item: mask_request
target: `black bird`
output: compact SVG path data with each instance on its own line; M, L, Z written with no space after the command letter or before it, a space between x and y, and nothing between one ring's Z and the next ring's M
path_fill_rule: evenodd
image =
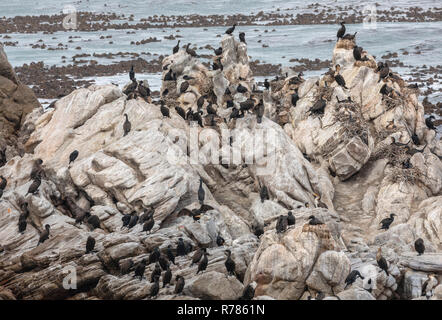
M28 204L27 202L23 202L20 206L22 212L21 213L19 217L19 220L25 220L27 219L29 215Z
M262 226L260 225L255 225L252 227L254 235L258 238L264 233L264 230Z
M134 67L132 64L129 74L129 77L131 81L135 80L135 76Z
M244 86L240 84L237 86L237 92L240 93L244 93L248 92L248 89Z
M158 247L155 247L151 253L150 252L148 263L149 264L158 262L161 255L161 254Z
M135 268L135 273L134 277L140 277L140 282L144 276L144 274L146 266L146 259L142 259L139 263L136 264L134 270Z
M344 23L345 22L341 22L340 24L341 26L337 33L337 37L338 39L343 37L346 31L346 29Z
M128 119L128 116L125 112L124 117L125 115L125 121L123 125L124 135L125 136L130 132L131 128L131 123Z
M207 106L207 112L210 116L211 115L217 116L217 114L216 110L211 103Z
M393 90L393 89L387 86L389 85L385 84L381 87L381 88L379 92L383 95L387 95L387 96L394 91Z
M168 267L166 271L163 276L163 289L166 285L170 284L170 282L172 278L172 273L169 267Z
M229 120L237 118L239 118L240 114L239 110L237 108L233 108L231 113L229 117Z
M3 189L0 189L0 200L3 194Z
M427 127L431 130L435 130L436 131L437 129L434 124L433 121L435 118L432 114L431 116L425 119L425 123Z
M227 271L229 275L234 275L235 273L235 263L233 259L231 257L231 252L230 250L226 250L225 252L227 255L227 260L226 258L225 264Z
M313 113L322 114L324 113L324 110L326 106L326 102L323 98L323 96L321 96L319 100L311 107L309 111Z
M150 206L150 208L145 210L145 211L140 217L138 221L139 224L143 224L144 223L152 217L155 212L155 211L154 207Z
M262 118L264 114L265 108L264 104L262 99L261 99L259 104L257 106L257 123L261 123L262 122Z
M151 274L151 282L154 282L156 276L160 277L161 276L161 272L162 272L161 268L158 262L155 265L154 269Z
M122 218L123 225L121 226L123 227L127 227L131 219L131 214L124 214Z
M142 81L139 81L138 90L139 94L140 92L141 97L146 98L150 96L151 95L151 91L149 87L145 87Z
M262 186L260 190L260 195L261 201L263 204L265 200L270 200L270 199L267 187L265 186L266 185Z
M295 225L296 220L295 217L291 211L288 212L287 220L288 226Z
M202 177L201 179L200 177L200 182L198 192L198 199L200 204L202 205L204 201L205 197L205 192L202 185L203 183Z
M43 172L42 163L43 163L42 159L36 159L34 162L33 167L31 171L30 178L33 179L37 176L41 176L42 172Z
M251 285L253 284L248 284L243 291L242 295L239 300L252 300L254 296L255 292L255 288Z
M160 109L163 116L164 117L169 117L170 119L170 115L169 108L165 106L163 101L161 101L161 105Z
M203 112L204 111L200 111L193 113L193 119L197 121L200 127L203 127L202 119L201 115Z
M185 244L182 238L179 238L178 241L176 252L177 252L176 256L185 256L187 254Z
M219 49L214 49L214 52L216 56L217 56L221 55L223 51L222 48L222 47L217 48Z
M120 273L123 275L128 274L130 272L134 265L134 263L132 259L128 259L120 264Z
M43 243L49 238L50 230L50 225L46 224L45 226L45 230L40 234L39 241L37 245L37 246L42 243Z
M389 218L384 218L386 219L381 220L380 224L382 224L381 228L379 229L381 230L383 229L388 230L390 226L393 222L394 220L394 216L397 216L393 213L391 213Z
M173 81L174 79L173 71L171 68L166 74L164 78L164 81Z
M177 53L179 51L180 45L179 47L180 41L179 39L178 42L174 48L173 49L173 54Z
M349 89L346 86L346 84L344 79L338 72L334 77L335 81L342 87L344 87L345 89Z
M364 278L360 273L358 270L354 270L349 273L350 274L346 277L345 281L346 285L344 289L344 290L350 285L356 281L357 277L360 277L361 279L365 279Z
M171 263L175 264L175 257L172 250L172 246L170 245L169 244L166 250L166 254L170 262L173 262Z
M143 228L143 232L150 232L152 229L155 223L154 220L154 218L152 217L144 223Z
M7 184L7 179L2 176L0 176L0 190L4 190L6 188Z
M174 293L176 294L180 294L183 290L185 285L185 281L183 277L179 275L177 275L175 279L176 281L176 283Z
M362 48L358 47L359 46L354 46L353 51L353 57L354 57L356 61L360 61L361 59L361 54Z
M154 283L150 289L150 297L154 297L158 294L159 290L159 279L161 274L159 275L155 275L155 276L152 280Z
M376 260L379 267L386 272L387 276L389 275L388 270L388 265L386 260L381 254L381 249L379 246L378 251L376 256Z
M380 81L388 76L390 72L390 70L387 62L385 62L385 65L384 63L379 71L379 78L378 82L380 82Z
M200 272L204 272L202 271L206 270L208 263L208 259L207 254L208 256L207 252L204 252L203 255L203 257L198 266L198 268L197 275Z
M412 140L415 145L420 145L420 141L419 138L416 133L413 133L413 135L411 137Z
M255 106L255 101L252 99L248 99L245 101L240 103L240 112L241 110L243 114L247 111L251 109Z
M298 92L296 92L292 94L291 97L291 102L292 106L296 107L297 102L299 99L299 97Z
M162 98L163 97L167 96L167 95L169 91L167 88L161 93Z
M197 101L197 105L198 111L202 108L205 102L205 101L206 96L205 95L201 95L198 99Z
M425 247L424 242L422 238L418 238L415 242L414 245L415 249L418 253L419 256L423 254L425 250Z
M245 36L245 34L246 33L243 32L239 33L239 36L240 42L246 43Z
M193 57L197 57L197 55L195 51L196 50L191 49L190 47L190 43L188 43L186 48L186 52Z
M189 86L189 82L185 81L180 85L180 92L181 94L186 92L190 85Z
M92 226L92 230L99 228L100 228L100 220L98 216L94 215L90 215L87 219L87 223Z
M95 246L96 240L91 236L90 235L87 239L86 246L86 254L87 254L93 251Z
M227 29L225 33L225 34L229 34L230 36L234 31L236 26L237 26L236 22L234 25L233 23L233 26Z
M226 102L226 106L227 108L231 108L234 107L234 104L232 100L227 100Z
M195 252L192 258L192 262L190 266L191 266L196 263L198 263L201 259L203 255L206 251L206 249L204 248L198 248Z
M70 154L69 159L69 165L72 161L73 163L78 156L79 154L80 153L76 150L75 150Z
M264 84L265 87L268 91L270 88L270 82L269 84L268 79L265 79Z
M216 242L218 246L223 246L225 242L224 238L220 235L218 233L217 237Z
M309 224L312 225L321 225L324 223L318 219L313 215L311 215L310 217L309 215L308 221L309 219Z
M130 229L134 227L137 223L139 218L135 211L131 213L131 217L129 222L127 226L128 229Z
M175 109L178 114L184 119L186 119L186 114L184 110L184 108L183 110L180 106L176 106Z
M41 183L41 179L40 176L36 176L29 188L27 194L32 193L30 194L35 194L37 191Z
M286 231L288 225L288 221L286 216L280 215L277 221L276 226L276 232L278 233L282 233Z
M2 149L4 150L0 150L0 167L4 166L7 162L6 155L6 148Z
M25 231L27 226L27 222L26 219L19 219L18 225L18 229L21 234L23 234Z
M159 259L158 261L160 266L163 270L167 270L169 267L169 262L167 258L163 255L160 255Z

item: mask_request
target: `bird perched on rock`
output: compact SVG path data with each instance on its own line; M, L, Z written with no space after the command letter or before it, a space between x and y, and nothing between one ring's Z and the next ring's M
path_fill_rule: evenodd
M340 75L340 66L338 63L336 66L336 70L334 74L334 78L335 80L338 84L339 85L344 88L347 89L345 81L342 75Z
M185 93L188 89L190 85L188 81L185 81L181 83L180 88L180 92L181 94Z
M240 32L242 33L239 33L239 36L240 42L245 43L246 43L245 37L245 33L244 32Z
M187 253L185 245L183 238L179 238L178 241L176 252L177 252L176 256L185 256Z
M69 159L69 165L72 161L73 163L77 158L79 154L78 150L75 150L70 154Z
M158 247L155 247L151 253L150 252L148 263L149 264L158 262L161 255L161 254Z
M288 226L295 225L296 220L295 217L291 211L289 211L288 214L287 218L287 222Z
M185 281L183 277L179 275L177 275L175 279L176 281L176 283L174 291L175 294L180 294L183 290L185 285Z
M135 272L134 278L135 277L140 277L140 282L144 276L144 274L146 266L146 259L142 259L139 263L136 264L134 268Z
M416 133L413 133L411 137L412 140L415 145L420 145L420 140Z
M152 278L153 284L150 289L150 297L154 297L158 294L159 290L159 283L160 275L155 275L153 279Z
M265 200L270 200L270 199L267 187L264 184L260 189L260 198L262 203L264 203Z
M386 260L382 255L381 248L379 247L377 252L376 259L377 263L380 268L386 272L387 276L389 275L388 270L388 265Z
M169 269L169 262L167 258L163 255L160 254L160 256L158 260L160 266L163 270L167 270L168 267Z
M425 123L428 129L437 131L437 129L434 124L433 121L436 118L433 115L429 116L429 117L425 119Z
M175 109L178 114L185 120L186 120L186 114L184 110L185 109L180 108L182 107L176 106Z
M130 132L131 128L131 123L128 119L128 116L125 112L124 117L125 115L125 121L123 125L124 135L125 136Z
M214 49L214 53L216 56L220 56L222 53L223 52L222 47L217 48L219 49Z
M362 48L355 45L353 49L353 56L356 61L360 61L362 57L361 56Z
M0 190L4 190L6 188L7 184L7 179L2 176L0 176Z
M389 75L390 71L389 67L387 62L385 62L382 66L379 71L379 78L378 82L379 82L383 79L384 79Z
M251 109L255 106L255 101L252 99L247 99L247 100L240 103L240 110L243 114L244 116L244 112L245 112Z
M240 84L237 86L237 90L235 90L239 93L244 93L248 92L248 89L244 86Z
M299 96L297 90L296 91L296 92L291 95L291 103L293 107L296 107L296 105L299 99Z
M150 97L151 93L151 91L149 87L144 86L144 83L141 81L139 81L138 90L139 93L142 98L143 98L148 102L147 98Z
M206 248L198 248L195 252L192 258L192 262L190 266L192 266L194 264L198 263L201 259L203 255L206 251Z
M253 284L254 283L249 283L244 289L242 295L239 299L240 300L251 300L254 298L255 292L255 288Z
M338 40L344 36L346 31L346 29L344 23L345 22L341 22L340 24L341 26L337 33L337 38Z
M19 219L18 226L19 233L23 234L25 231L27 227L27 223L26 219Z
M176 80L175 74L174 74L172 69L169 69L169 70L164 77L163 81L172 81ZM166 90L168 90L167 88Z
M153 216L151 218L144 223L143 228L143 232L147 232L151 233L150 232L154 226L155 222Z
M188 43L186 47L186 53L187 53L193 57L197 57L197 55L195 51L196 50L191 49L190 47L190 43Z
M321 96L319 100L315 102L315 104L311 107L309 111L312 113L320 114L324 114L324 110L326 106L326 101L324 100L324 96Z
M216 240L217 245L219 246L223 246L225 242L224 238L220 235L218 233Z
M27 194L35 194L38 190L41 184L41 178L40 176L36 176L33 180L33 181L29 187Z
M237 26L236 22L234 25L233 23L233 26L227 29L225 33L226 34L231 35L234 31L236 26Z
M239 118L240 116L239 110L237 108L233 108L231 113L229 117L229 120Z
M256 224L252 226L252 229L254 234L258 239L264 232L264 230L262 226L257 224Z
M391 213L389 218L384 218L386 219L381 220L380 224L382 224L380 230L385 229L383 230L388 230L390 226L393 222L394 220L394 216L397 216L393 213Z
M287 217L280 215L278 218L276 225L276 233L282 233L286 231L288 224Z
M161 101L161 105L160 110L164 118L165 117L169 117L170 119L170 115L169 108L166 106L165 106L163 101Z
M91 236L90 235L87 239L86 246L86 254L87 254L93 251L95 246L96 240Z
M309 221L309 225L321 225L324 223L318 219L313 215L311 215L311 217L310 215L308 219Z
M198 199L200 204L202 205L204 201L205 197L205 193L202 183L203 185L203 181L202 178L200 178L200 182L198 192Z
M135 80L135 76L134 67L135 66L131 65L131 68L129 72L129 77L131 81Z
M270 88L270 82L269 84L268 79L265 79L264 84L264 88L265 86L266 90L269 90Z
M156 263L155 264L155 265L154 269L151 274L151 282L154 282L156 276L160 277L161 276L161 272L162 272L161 268L158 262Z
M150 208L145 210L143 214L140 217L138 221L139 224L143 224L144 223L152 217L154 216L155 210L153 206L150 206Z
M199 262L197 274L200 272L202 272L207 269L208 263L208 254L207 252L203 252L203 257L201 261Z
M100 221L99 217L95 215L90 215L90 213L88 219L87 217L87 222L92 228L92 230L99 228L100 228Z
M45 230L42 232L41 232L37 246L44 242L49 238L50 232L50 225L48 224L45 225Z
M169 285L172 278L172 273L170 268L168 267L163 276L163 288L167 285Z
M178 40L178 42L174 48L173 49L173 54L175 54L179 51L180 45L179 47L180 43L180 40Z
M6 152L6 148L2 149L0 149L0 167L2 167L7 163Z
M36 159L33 164L33 165L30 176L31 179L35 179L36 176L40 176L41 177L43 170L42 166L43 160L41 159Z
M359 277L363 280L364 278L360 273L358 270L352 270L346 278L345 281L346 286L345 286L344 290L350 285L356 281L357 277Z
M124 214L122 218L122 222L123 222L122 228L125 227L127 227L131 219L131 214Z
M235 275L235 263L233 259L231 257L231 252L230 250L226 250L225 253L227 256L227 260L226 258L225 264L227 271L229 275Z
M173 253L171 244L170 246L169 244L166 250L166 254L170 262L172 262L175 266L175 255Z
M425 247L424 242L422 238L418 238L415 242L414 245L415 249L418 253L419 256L423 254L425 250Z
M257 106L257 115L256 113L257 119L257 123L261 123L262 122L262 118L264 114L265 108L263 101L263 99L262 98Z
M134 265L134 263L132 259L128 259L120 263L120 273L123 275L128 274L130 272Z

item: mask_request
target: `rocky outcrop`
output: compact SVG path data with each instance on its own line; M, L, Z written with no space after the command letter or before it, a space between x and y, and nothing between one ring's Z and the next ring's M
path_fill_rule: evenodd
M54 108L40 115L36 111L22 120L32 128L23 148L29 153L12 157L0 172L8 181L0 203L0 246L0 297L23 299L151 299L152 275L156 263L148 263L142 277L134 277L134 269L124 272L128 264L136 265L149 258L157 247L164 257L170 248L174 254L181 238L189 252L170 263L173 281L159 290L158 299L238 299L247 284L256 283L255 299L307 299L323 296L327 299L416 299L428 278L432 281L426 296L433 299L440 293L441 208L442 164L436 153L440 146L423 122L423 109L414 92L398 76L379 82L374 59L355 62L351 53L354 42L339 40L333 54L333 62L339 64L348 89L338 86L329 72L322 77L304 80L301 75L271 81L270 90L258 90L249 67L246 45L225 34L221 41L222 54L214 58L215 70L210 70L195 56L183 49L163 60L162 99L171 116L165 116L157 102L123 93L114 85L94 86L77 90L57 101ZM143 224L122 228L124 215L141 215L153 208L154 227L149 232L143 231ZM42 181L37 193L27 193L35 159L42 159ZM205 248L209 254L207 268L198 273L198 263L192 265L192 256L197 248ZM278 216L292 212L297 223L276 233ZM414 132L422 142L420 146L408 146L424 151L412 154L403 146L391 142L407 143ZM27 230L18 234L18 224L24 201L28 203ZM346 287L345 280L350 271L358 269L364 278ZM375 258L379 247L389 266L388 274L377 266ZM389 230L380 230L380 221L392 212L397 215ZM326 100L324 114L309 111L320 95ZM74 221L82 214L90 214L99 220L99 226ZM427 251L418 257L414 250L414 240L423 238ZM176 274L185 277L184 290L178 295L174 293ZM225 264L227 248L235 264L235 273L228 275ZM86 241L90 235L96 239L95 251L85 254ZM51 228L49 239L37 246L39 237L48 223ZM385 82L397 93L383 96L379 91ZM194 121L181 117L176 106L194 115ZM131 124L130 132L124 133L125 113ZM202 207L198 194L200 182L205 195ZM264 105L262 122L254 113ZM75 149L79 156L73 162L68 158ZM300 97L294 107L291 97L296 92ZM309 224L312 215L324 224ZM231 118L233 108L240 109L244 111ZM244 110L244 101L251 103L250 111Z

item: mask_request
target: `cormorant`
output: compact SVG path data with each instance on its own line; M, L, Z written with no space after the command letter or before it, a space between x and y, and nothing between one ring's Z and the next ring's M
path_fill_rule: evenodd
M288 214L287 218L287 222L288 226L295 225L296 220L295 217L291 211L289 211Z
M225 252L227 256L225 263L226 268L229 275L234 275L235 273L235 263L233 259L231 257L231 252L230 250L226 250Z
M167 88L161 93L162 98L163 97L167 96L167 95L169 91Z
M240 103L240 112L241 110L244 114L244 111L247 111L253 108L255 104L255 101L251 99L247 99L246 101Z
M134 265L134 263L132 259L128 259L120 264L120 273L123 275L128 274L130 272Z
M260 190L260 195L261 201L263 204L265 200L270 200L270 199L267 187L264 185L263 185Z
M170 282L172 278L172 273L169 267L168 267L163 276L163 289L166 285L170 284Z
M207 112L210 116L211 115L217 116L217 114L216 110L211 103L207 106L206 110L207 108Z
M124 94L128 96L135 91L138 85L137 81L135 79L131 81L133 82L129 84L123 92Z
M124 125L123 123L124 136L125 136L130 132L131 128L131 123L128 119L128 115L125 113L124 115L126 119L125 120Z
M386 272L387 276L389 275L388 270L388 265L386 260L383 256L382 258L381 249L379 246L377 253L376 258L377 263L380 268Z
M174 78L173 71L171 68L166 74L164 78L164 81L173 81L175 77Z
M217 56L221 55L223 51L222 48L222 47L217 48L219 49L214 49L214 52L216 56Z
M285 231L287 228L288 224L287 217L280 215L278 218L276 225L276 232L279 233L285 232Z
M164 117L169 117L170 119L170 114L169 110L167 106L165 106L163 101L161 101L161 105L160 109L163 116Z
M237 92L240 93L244 93L248 92L248 89L242 85L240 83L237 87Z
M340 86L346 88L344 89L349 89L346 86L345 80L342 75L339 74L340 70L340 66L338 63L336 66L336 71L334 75L334 78L335 80Z
M100 228L100 220L98 216L94 215L90 215L87 219L87 223L92 226L92 230L99 228Z
M131 219L131 214L124 214L122 218L123 225L121 226L123 227L127 227Z
M173 49L173 54L175 54L179 51L180 45L179 47L180 41L179 39L178 42L174 48Z
M180 85L180 93L182 94L186 92L190 85L189 86L189 82L185 81Z
M26 219L19 219L18 225L18 229L21 234L23 234L25 231L27 226L27 222Z
M353 51L353 56L356 61L360 61L361 59L361 50L363 49L357 46L354 46Z
M338 40L344 36L346 29L344 23L345 22L341 22L340 24L341 26L337 33L337 36Z
M264 114L265 108L264 103L263 105L263 101L262 98L257 106L257 123L261 123L262 122L262 118Z
M41 183L41 179L40 176L36 176L29 188L27 194L32 193L30 194L35 194L37 191Z
M198 111L202 108L205 102L205 101L206 96L205 95L201 95L198 99L197 101L197 105Z
M311 215L311 217L310 215L308 219L309 221L309 225L321 225L324 223L318 219L313 215Z
M172 250L172 246L170 245L169 244L166 250L166 254L170 262L173 262L171 263L175 264L175 257Z
M135 76L134 67L132 64L129 74L129 77L131 81L134 81L135 80Z
M7 184L7 179L2 176L0 176L0 189L3 190L6 188Z
M143 228L143 232L147 232L151 233L150 232L154 226L155 222L154 221L153 215L151 218L144 223Z
M180 108L182 107L176 106L175 109L178 114L184 119L186 119L186 113L185 113L184 109Z
M379 92L383 95L387 95L388 96L389 94L393 92L393 89L389 87L387 87L389 86L385 83L381 88Z
M145 87L142 81L139 81L138 90L139 94L140 92L141 97L146 98L150 96L151 95L151 91L149 87Z
M86 246L86 254L87 254L93 251L95 246L96 240L91 236L90 235L87 239Z
M356 36L357 32L356 31L353 35L349 34L346 34L343 38L343 39L350 40L354 40Z
M149 264L158 262L159 258L160 258L161 254L158 247L155 247L151 253L150 252L148 263Z
M159 279L161 274L159 275L155 275L153 279L151 280L155 283L151 286L150 291L150 297L154 297L158 294L159 290Z
M27 202L23 202L20 206L22 212L21 213L19 217L19 220L25 220L27 219L29 215L28 204Z
M345 280L346 286L345 285L344 290L350 285L356 281L357 277L359 277L363 280L364 278L360 273L358 270L354 270L349 273Z
M239 116L240 114L238 109L237 108L233 108L231 113L229 117L229 120L237 118L239 118Z
M323 96L321 96L319 100L311 107L309 111L313 113L323 114L326 106L326 102L323 98Z
M233 23L233 26L227 29L225 33L225 34L229 34L230 36L234 31L236 26L237 26L236 22L234 25Z
M413 133L413 135L411 137L412 140L415 145L420 145L420 141L419 138L416 133Z
M292 106L296 107L297 102L299 99L299 97L298 92L296 92L292 94L291 97L291 102Z
M39 241L37 245L37 247L40 243L44 243L49 237L50 231L50 225L48 224L45 225L45 230L40 234Z
M198 199L200 204L202 205L204 201L205 197L205 192L202 185L203 181L201 177L200 179L200 182L198 192Z
M414 245L415 249L418 253L419 256L423 254L425 250L425 247L424 242L422 238L418 238L415 242Z
M381 220L380 224L382 224L381 228L379 229L381 230L383 229L388 230L390 226L394 220L394 216L397 216L393 213L391 213L389 218L384 218L386 219Z
M161 272L162 272L161 268L158 262L154 264L156 265L155 266L154 269L151 274L151 282L154 282L155 277L159 277L161 276Z
M255 225L252 227L254 235L258 238L264 233L263 227L260 225Z
M240 42L246 43L245 36L245 34L246 33L243 32L239 33L239 36Z
M252 284L248 284L243 291L242 295L239 300L252 300L254 296L255 292L255 289L253 285Z
M180 294L183 290L185 285L185 281L183 277L179 275L177 275L175 279L176 281L176 283L174 293L176 294Z
M186 52L193 57L197 57L197 55L195 51L196 50L191 49L190 47L190 43L188 43L186 48Z
M6 148L2 149L4 150L0 150L0 167L4 166L7 162L6 155Z
M198 248L195 252L192 258L192 262L190 266L191 266L196 263L198 263L201 259L201 258L206 251L206 249L204 248Z
M433 121L435 118L432 114L431 116L425 119L425 123L427 127L431 130L435 130L436 131L437 129L434 124Z
M204 272L202 271L206 270L208 263L208 259L207 254L208 256L207 252L204 252L203 255L203 257L198 266L198 268L197 275L200 272Z
M41 174L43 171L42 165L43 161L42 159L36 159L33 164L33 167L31 171L30 178L33 179L37 176L41 176Z
M155 211L154 207L150 206L150 208L146 210L145 211L140 217L138 222L139 224L143 224L152 217Z
M69 165L70 163L75 161L79 154L78 150L75 150L70 154L69 159Z
M128 229L130 229L134 227L137 223L139 218L136 212L135 211L131 213L131 217L129 222L127 226Z
M387 62L385 62L385 65L384 63L379 71L379 78L378 82L380 82L380 81L388 76L390 72L390 70Z
M234 107L234 104L232 100L227 100L226 102L226 106L227 108L231 108Z
M267 90L269 90L270 86L270 82L269 84L268 79L265 79L264 84L264 85Z
M183 238L179 238L178 241L176 252L177 252L176 256L185 256L187 254L184 241L183 242Z
M220 235L218 233L216 240L217 245L219 246L223 246L225 242L224 238Z
M167 270L169 267L169 262L164 255L160 255L159 259L158 261L160 266L163 270Z

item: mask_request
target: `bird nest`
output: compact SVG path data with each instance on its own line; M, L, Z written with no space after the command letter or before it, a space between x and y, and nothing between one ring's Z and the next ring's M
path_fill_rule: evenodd
M414 167L409 169L404 169L396 167L394 167L389 174L388 173L387 180L391 183L402 183L415 184L421 181L424 176L422 172L422 171L417 168Z
M359 137L367 146L368 144L368 135L369 137L368 125L360 112L360 108L358 107L357 103L353 102L342 102L338 104L341 111L337 112L334 116L334 122L340 122L344 131L344 136L345 141L348 141L355 137Z
M319 97L323 96L325 100L329 101L333 98L332 97L334 91L334 88L330 87L319 87Z
M389 164L391 164L395 167L401 168L402 167L402 163L406 161L409 157L410 156L406 154L406 151L404 147L397 146L392 144L387 144L373 152L370 159L374 161L381 159L387 159Z
M385 111L387 111L391 109L395 108L402 105L402 101L401 100L396 98L396 99L386 96L383 97L384 104L385 102L386 107Z

